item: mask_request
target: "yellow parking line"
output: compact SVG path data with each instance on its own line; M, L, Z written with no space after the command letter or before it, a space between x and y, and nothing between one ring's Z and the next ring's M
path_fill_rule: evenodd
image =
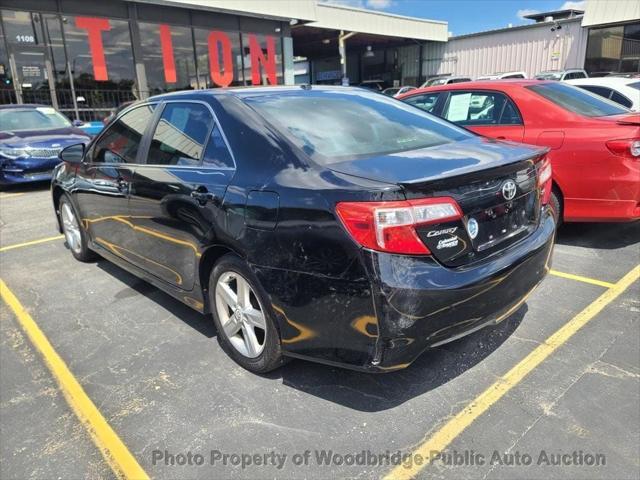
M39 244L57 240L63 239L65 235L56 235L58 236L49 237L37 240L30 241L17 244L10 245L2 247L0 247L0 252L2 252L10 250L24 247Z
M595 285L600 286L607 288L611 288L615 285L613 283L602 281L595 279L583 276L566 273L554 270L550 270L549 273L555 276L582 282Z
M0 199L2 199L14 197L24 195L24 193L22 192L18 193L6 194L1 194L0 197Z
M33 345L41 354L70 406L92 437L94 442L113 471L119 478L142 480L148 479L148 476L94 404L35 322L1 278L0 281L0 295L3 300L13 311L20 325L30 339Z
M414 462L409 469L401 465L397 466L384 477L388 480L410 479L415 477L425 466L429 464L435 453L442 452L452 441L535 368L553 353L586 324L627 289L634 282L640 278L640 265L638 265L547 339L504 375L473 400L427 440L417 447L413 454L422 456L424 463Z

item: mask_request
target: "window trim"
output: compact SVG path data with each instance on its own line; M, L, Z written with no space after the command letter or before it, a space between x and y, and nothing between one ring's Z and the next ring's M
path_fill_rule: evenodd
M158 112L150 124L150 128L146 131L142 143L142 147L141 151L143 156L138 164L136 165L177 169L195 169L193 168L212 170L237 170L237 162L226 135L213 109L209 103L203 100L191 99L177 99L175 100L160 100ZM212 116L213 123L207 134L203 149L197 165L177 165L157 164L147 163L148 155L153 137L152 136L156 129L166 105L175 103L190 104L197 104L204 105ZM232 160L234 166L221 167L217 167L210 165L205 165L203 161L205 152L211 138L213 130L217 125Z
M470 89L456 89L446 91L447 95L441 108L440 113L443 119L451 122L451 121L446 119L445 114L447 108L448 108L451 96L456 93L462 93L499 94L503 95L508 100L512 103L520 119L520 123L516 123L504 124L500 123L492 124L473 124L454 122L453 123L463 128L472 127L525 127L525 121L521 111L515 101L505 92L498 90L484 89L480 90ZM503 105L498 118L500 122L502 117L506 103Z
M158 102L144 102L132 104L122 111L90 142L85 155L85 164L92 166L112 166L135 165L140 165L140 146L136 155L135 162L93 162L93 154L95 147L98 143L115 124L118 121L124 116L135 109L151 105L155 105L156 109L153 113L151 121L143 133L140 145L144 147L145 138L148 134L149 126L154 123L157 112L157 108Z

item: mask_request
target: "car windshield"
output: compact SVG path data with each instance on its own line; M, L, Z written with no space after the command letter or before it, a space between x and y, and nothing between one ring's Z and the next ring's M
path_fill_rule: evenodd
M628 110L615 103L577 87L561 83L546 83L544 84L527 86L527 88L567 110L585 116L592 117L607 116L628 113Z
M340 92L322 91L291 92L245 96L244 101L254 109L315 161L325 165L355 158L370 157L429 147L473 138L473 134L429 114L419 109L385 96L377 95L354 89Z
M432 79L426 82L425 86L432 86L445 85L447 80L446 78L434 78L436 79Z
M42 130L46 130L69 127L71 125L68 119L54 109L49 107L39 107L30 109L14 109L0 110L0 131Z
M401 89L399 88L388 88L383 91L384 94L389 95L394 95L401 91Z

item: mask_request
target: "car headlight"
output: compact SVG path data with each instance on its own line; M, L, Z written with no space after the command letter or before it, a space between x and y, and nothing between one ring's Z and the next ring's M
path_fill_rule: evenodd
M10 159L17 159L23 157L29 157L29 151L24 148L20 148L0 147L0 154Z

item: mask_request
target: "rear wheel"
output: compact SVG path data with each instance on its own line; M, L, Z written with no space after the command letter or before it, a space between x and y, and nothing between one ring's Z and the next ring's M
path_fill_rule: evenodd
M219 342L227 354L243 367L255 373L264 373L283 365L279 334L271 314L267 297L253 273L242 259L230 254L222 257L213 269L209 284L209 297L213 318L217 329Z
M87 262L93 260L96 256L88 247L87 234L81 226L73 206L69 198L66 195L61 198L59 205L61 224L66 243L72 254L78 261Z

